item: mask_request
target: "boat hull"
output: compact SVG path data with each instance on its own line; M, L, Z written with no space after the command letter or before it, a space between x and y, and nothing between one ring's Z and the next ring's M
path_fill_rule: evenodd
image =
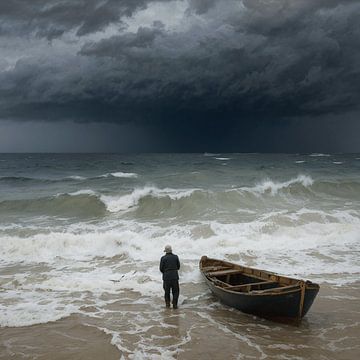
M224 304L237 309L245 313L253 314L261 317L268 318L298 319L306 315L312 304L319 290L317 289L307 290L306 289L303 310L300 317L299 314L299 307L301 299L301 292L300 288L286 293L274 295L260 295L235 293L223 290L222 288L216 286L205 277L207 284L214 295Z

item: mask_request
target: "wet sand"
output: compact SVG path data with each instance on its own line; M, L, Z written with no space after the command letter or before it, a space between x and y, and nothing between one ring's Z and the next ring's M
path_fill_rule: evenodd
M26 327L10 328L4 328L0 329L0 359L38 359L42 360L49 359L57 360L76 359L82 360L91 359L119 359L119 351L115 346L110 344L112 337L94 327L84 325L87 320L80 316L75 315L53 322Z
M25 327L0 328L0 359L120 359L288 359L329 359L354 360L360 357L360 308L359 303L360 283L339 287L322 285L320 293L310 311L299 326L280 324L245 314L222 305L210 294L204 284L196 286L196 291L193 284L183 284L182 291L185 299L178 310L164 309L161 297L153 299L143 297L138 293L128 290L125 297L116 299L113 295L103 294L110 302L100 311L96 307L84 306L82 314L74 314L66 318L53 322ZM194 292L204 295L194 297Z

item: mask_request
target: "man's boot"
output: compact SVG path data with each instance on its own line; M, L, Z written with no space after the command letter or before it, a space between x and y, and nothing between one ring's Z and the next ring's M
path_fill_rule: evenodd
M170 302L167 302L166 300L166 308L170 308Z

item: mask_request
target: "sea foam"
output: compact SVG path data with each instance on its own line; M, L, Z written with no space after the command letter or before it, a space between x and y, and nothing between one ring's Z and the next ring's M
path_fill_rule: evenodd
M78 223L65 229L60 228L29 236L0 235L0 266L12 269L14 264L21 269L15 276L1 275L0 281L3 299L7 305L0 305L0 326L23 326L56 320L74 313L81 313L80 305L84 302L83 297L95 299L96 308L104 307L103 293L117 296L130 290L138 293L146 301L152 301L162 293L161 277L158 268L158 262L165 244L171 243L175 253L179 255L182 265L180 272L181 283L196 284L203 282L198 269L198 261L202 255L229 260L290 276L339 285L358 281L360 266L358 259L360 224L359 213L352 210L333 210L329 211L303 208L292 213L284 210L264 213L247 222L229 223L217 221L196 221L169 224L164 228L161 224L131 220L114 220L100 224Z
M98 257L111 258L115 256L121 256L131 261L152 261L157 258L165 244L171 243L176 251L180 253L182 258L195 261L205 254L216 257L226 257L230 254L240 256L251 253L256 254L257 264L263 266L278 267L277 271L287 273L295 271L303 272L304 256L312 258L311 263L312 271L318 273L340 271L340 266L352 273L360 270L354 250L358 247L360 228L359 214L351 214L345 211L316 214L314 210L303 209L293 214L278 212L264 215L255 221L228 224L215 221L206 221L187 224L174 224L164 228L151 222L139 223L135 221L124 221L97 227L90 224L75 228L70 228L68 232L61 231L32 235L27 237L13 236L0 236L0 245L1 263L27 262L32 263L44 262L52 264L61 263L61 259L80 261L89 261ZM323 256L332 257L332 261L324 261ZM200 228L208 227L209 230L199 232ZM313 216L310 222L308 215Z

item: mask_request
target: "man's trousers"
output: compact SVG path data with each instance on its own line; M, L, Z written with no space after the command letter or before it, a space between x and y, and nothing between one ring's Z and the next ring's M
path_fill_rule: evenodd
M166 304L170 304L170 291L172 291L173 300L172 302L174 306L177 306L179 294L179 283L177 279L172 279L174 280L164 280L163 282L163 286L165 293L165 300Z

